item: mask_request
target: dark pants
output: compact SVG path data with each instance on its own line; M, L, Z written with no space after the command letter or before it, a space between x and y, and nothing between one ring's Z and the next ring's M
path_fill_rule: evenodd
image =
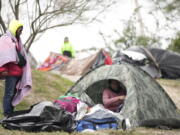
M71 59L72 57L72 53L69 51L63 51L63 55L66 56L70 57Z
M16 92L16 85L18 81L20 78L20 77L11 76L7 76L5 80L5 90L3 100L3 105L4 115L6 116L11 114L12 113L14 108L13 108L12 104L12 100Z

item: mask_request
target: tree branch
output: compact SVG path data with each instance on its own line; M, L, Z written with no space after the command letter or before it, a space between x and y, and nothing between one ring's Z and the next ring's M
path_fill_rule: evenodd
M36 39L38 35L42 35L45 31L59 27L70 25L74 23L81 22L86 22L90 23L96 20L97 17L104 12L106 8L110 7L111 3L111 1L107 0L52 0L44 1L36 0L32 0L28 4L28 0L8 0L10 8L11 11L8 11L8 13L13 13L13 14L17 20L18 19L22 17L26 17L24 19L29 21L29 26L30 32L29 36L25 42L25 46L28 52L32 44ZM96 13L97 14L89 19L89 17L85 16L88 11L92 11L93 9ZM0 14L0 19L1 29L6 30L5 21L3 20L1 15ZM0 12L1 10L1 0L0 1ZM25 7L22 5L26 3ZM21 16L25 14L27 16ZM58 20L61 19L60 21Z
M1 30L2 33L5 33L6 29L6 27L3 19L1 15L2 5L2 1L0 0L0 18Z
M12 11L15 16L15 10L12 3L12 0L9 0L9 3Z

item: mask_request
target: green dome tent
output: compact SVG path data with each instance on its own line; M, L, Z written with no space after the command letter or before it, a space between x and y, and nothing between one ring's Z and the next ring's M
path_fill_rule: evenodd
M73 87L69 89L67 93L75 94L79 95L80 99L91 105L96 105L94 104L102 103L102 93L103 89L107 86L107 79L114 79L119 81L126 88L127 94L123 107L120 113L124 118L129 118L130 122L133 127L148 125L150 123L146 123L146 121L161 120L161 125L163 119L165 122L169 122L169 119L176 121L171 122L170 126L174 125L177 126L177 122L180 123L180 116L177 112L177 109L174 103L160 85L152 78L146 73L139 68L125 63L121 63L123 64L111 65L101 66L89 72L79 79Z

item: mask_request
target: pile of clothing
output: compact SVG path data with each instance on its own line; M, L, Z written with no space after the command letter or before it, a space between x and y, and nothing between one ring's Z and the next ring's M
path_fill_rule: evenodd
M122 124L124 120L120 115L104 108L103 105L99 104L94 106L90 106L86 103L82 102L77 96L70 94L71 95L61 96L53 102L48 101L44 101L36 104L32 106L27 110L23 110L15 112L14 115L8 118L1 121L2 126L7 129L9 129L33 132L44 131L62 131L71 132L75 131L80 132L87 131L92 130L90 131L109 129L116 129L123 128Z

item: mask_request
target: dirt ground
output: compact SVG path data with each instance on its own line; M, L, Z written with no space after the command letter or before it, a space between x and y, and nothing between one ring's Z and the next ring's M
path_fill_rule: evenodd
M70 75L62 74L61 74L63 77L68 79L72 81L72 82L76 82L79 78L80 79L81 76Z
M178 80L159 79L157 80L159 83L164 89L176 105L179 111L180 109L180 79Z
M180 110L180 88L179 87L175 87L163 85L161 85L165 90L171 98L176 105L179 110Z

